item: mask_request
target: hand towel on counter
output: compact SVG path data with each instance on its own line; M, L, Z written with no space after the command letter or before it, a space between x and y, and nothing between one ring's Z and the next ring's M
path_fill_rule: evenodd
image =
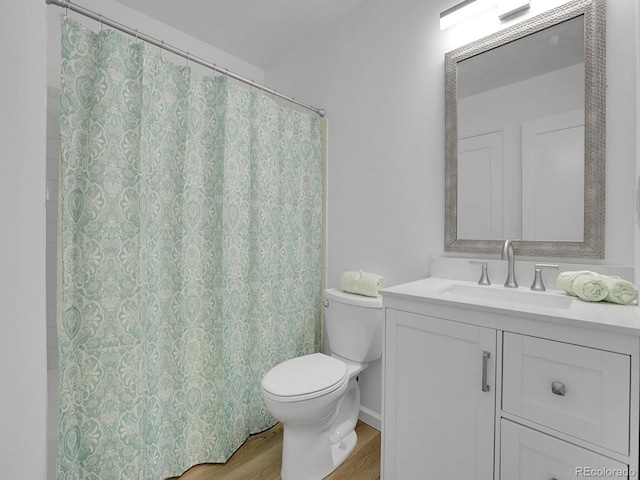
M573 288L573 283L576 278L583 274L592 272L585 270L581 271L571 271L561 272L558 276L556 282L558 287L563 290L569 295L573 296L577 296Z
M607 295L603 300L607 302L627 305L632 303L638 299L638 292L636 286L632 283L618 277L605 276L603 279L603 283L607 286L609 291Z
M357 294L365 296L378 297L380 289L384 288L385 284L384 278L382 276L371 273L366 273L361 270L359 271L348 271L343 273L340 280L340 287L343 291Z
M625 305L631 304L637 300L638 296L638 292L636 286L632 283L617 277L601 275L597 273L589 271L567 271L559 274L556 281L557 285L569 295L577 296L583 300L595 302L600 301Z
M591 302L598 302L605 299L609 292L609 287L603 282L603 277L596 273L592 272L587 272L576 277L571 286L571 287L575 293L580 299Z

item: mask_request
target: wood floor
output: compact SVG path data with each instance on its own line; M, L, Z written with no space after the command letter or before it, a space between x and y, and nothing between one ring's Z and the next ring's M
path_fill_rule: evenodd
M181 476L174 479L186 480L280 480L281 457L282 451L282 426L278 424L265 432L250 436L243 446L224 464L207 464L195 466ZM359 421L356 427L358 442L355 450L352 454L339 468L326 478L326 480L380 480L380 455L381 437L380 432L366 424Z

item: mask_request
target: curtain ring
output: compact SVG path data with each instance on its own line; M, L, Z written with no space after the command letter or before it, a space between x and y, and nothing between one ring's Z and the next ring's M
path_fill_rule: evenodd
M137 45L139 40L138 35L139 34L138 29L135 29L135 35L136 45Z
M189 68L189 60L190 54L189 56L189 51L187 51L186 54L186 67Z
M99 33L102 33L103 27L103 16L100 12L99 16L100 28Z
M160 49L160 56L164 58L163 55L164 46L164 42L162 39Z

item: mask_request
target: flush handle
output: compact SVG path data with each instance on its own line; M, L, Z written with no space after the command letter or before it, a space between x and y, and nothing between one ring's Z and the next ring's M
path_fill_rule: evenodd
M552 382L551 389L553 394L560 396L565 396L566 392L566 389L565 385L561 382Z
M329 307L329 301L325 299L324 302L324 307L327 308Z
M491 354L487 351L483 351L483 355L482 378L482 392L490 392L490 386L488 383L488 364Z

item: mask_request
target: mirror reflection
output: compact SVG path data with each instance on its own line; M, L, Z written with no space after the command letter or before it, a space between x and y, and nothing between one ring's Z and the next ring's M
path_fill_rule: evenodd
M458 162L457 193L457 239L496 240L511 238L536 241L582 242L584 238L585 133L585 27L584 14L464 60L457 62Z

